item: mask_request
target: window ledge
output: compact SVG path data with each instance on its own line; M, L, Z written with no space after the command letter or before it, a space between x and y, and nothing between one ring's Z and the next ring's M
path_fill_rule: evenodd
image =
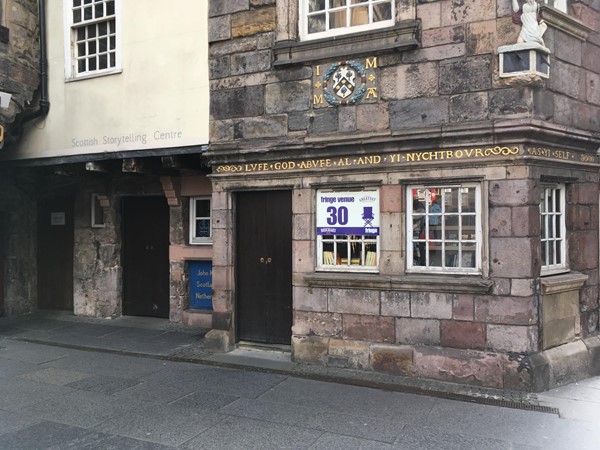
M387 276L374 274L340 273L316 273L304 275L304 280L309 287L324 287L358 289L400 290L415 291L430 291L456 293L476 293L483 294L488 293L492 285L492 281L476 277L446 275L434 276L424 275Z
M543 20L550 26L560 30L582 41L586 41L588 36L593 30L585 25L580 21L557 9L546 5L540 5L540 13Z
M540 279L541 289L541 293L545 295L569 291L579 290L587 280L589 276L575 272L571 272L564 274L545 277Z
M371 31L307 41L280 41L273 47L274 61L274 66L279 67L313 61L362 55L369 55L375 52L379 54L383 52L402 51L413 49L419 46L418 38L420 26L420 21L416 20L401 21L394 27Z

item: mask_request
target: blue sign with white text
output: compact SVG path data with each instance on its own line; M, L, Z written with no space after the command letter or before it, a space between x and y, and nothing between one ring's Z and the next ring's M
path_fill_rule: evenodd
M212 261L189 261L188 266L190 281L190 308L200 310L212 310Z

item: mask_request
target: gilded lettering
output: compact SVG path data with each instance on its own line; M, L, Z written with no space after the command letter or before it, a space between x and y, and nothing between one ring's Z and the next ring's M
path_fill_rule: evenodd
M365 97L366 99L373 98L377 98L377 88L368 88L366 97Z
M414 162L416 157L416 161L421 161L420 160L420 154L418 153L408 153L407 156L407 161L410 162Z
M483 153L482 149L478 148L476 149L475 150L475 156L476 158L480 157L484 157L484 153Z
M454 155L457 159L461 159L463 156L463 150L459 150L461 149L454 151Z
M319 76L320 76L320 65L317 65L315 68L316 72L316 75Z
M337 166L348 166L352 164L349 160L348 158L340 158L337 164Z
M469 158L473 155L473 151L475 150L471 149L465 149L464 151L467 157Z
M377 68L377 57L373 57L372 59L366 58L365 63L365 65L366 69L373 68Z
M324 95L322 94L316 95L318 94L314 94L313 97L313 104L316 105L323 104L324 102Z

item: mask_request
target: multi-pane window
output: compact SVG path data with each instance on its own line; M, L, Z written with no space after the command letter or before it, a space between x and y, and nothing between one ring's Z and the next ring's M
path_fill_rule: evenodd
M352 32L356 32L393 25L394 21L394 0L300 0L301 38L306 39L311 39L338 35Z
M566 235L565 212L565 188L564 184L557 184L544 187L541 193L540 204L541 226L541 251L542 273L546 274L556 272L561 272L567 269L566 258Z
M68 13L71 25L70 35L71 51L71 64L70 71L72 76L78 77L115 71L119 69L118 14L119 0L71 0L71 7Z
M211 203L210 198L204 197L194 197L190 199L190 243L195 244L210 243L212 234L211 231Z
M318 191L317 196L316 217L317 229L317 250L318 266L320 270L377 271L378 264L379 238L379 190L359 190L357 191Z
M412 271L438 271L462 273L479 273L481 262L481 211L480 188L478 184L461 184L459 185L431 186L408 186L407 191L407 268Z

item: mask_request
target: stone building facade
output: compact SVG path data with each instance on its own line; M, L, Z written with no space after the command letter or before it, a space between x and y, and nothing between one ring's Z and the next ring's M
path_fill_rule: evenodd
M0 5L0 82L0 125L2 136L0 140L0 150L14 141L12 131L26 112L39 87L39 33L37 0L1 0ZM6 288L0 290L0 314L11 314L20 310L14 304L20 304L27 308L31 301L29 295L36 283L35 266L31 261L35 261L35 249L31 242L32 227L25 224L32 224L31 208L32 204L26 193L15 183L12 174L0 169L0 189L3 193L0 199L0 285ZM18 217L11 217L4 212L16 209L19 205L24 207ZM5 300L9 298L14 299L14 303Z
M209 8L211 139L208 156L212 164L214 244L213 271L213 329L207 336L207 345L227 351L241 341L289 345L295 361L500 387L539 390L600 372L598 308L598 151L600 144L600 3L589 0L540 7L546 25L542 47L516 46L521 25L515 24L510 0L370 1L360 5L294 0L212 0Z

